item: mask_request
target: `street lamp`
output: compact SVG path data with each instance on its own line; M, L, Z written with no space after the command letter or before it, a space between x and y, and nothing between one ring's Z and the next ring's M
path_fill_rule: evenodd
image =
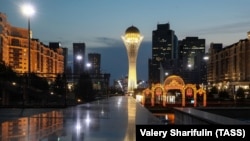
M79 76L81 73L81 69L82 71L81 66L82 68L81 62L83 58L82 55L78 55L77 54L76 59L78 61L79 67L78 65L78 70ZM76 71L76 73L77 73L77 72Z
M24 15L28 17L28 75L30 75L30 69L31 71L30 63L31 65L30 60L30 55L31 57L30 50L30 40L31 36L30 27L30 17L34 15L35 13L34 7L33 6L29 4L26 4L22 6L22 12Z
M87 72L90 73L90 70L92 66L91 63L87 63L86 65L87 69Z
M30 60L30 55L31 57L30 50L30 40L31 36L30 27L30 17L34 15L35 11L32 5L28 4L26 4L22 6L21 9L23 14L28 17L28 88L30 85L30 69L31 71L30 63L31 65ZM23 98L23 104L25 104L25 100L27 102L26 100L27 96L27 93L24 93Z
M77 55L76 58L76 59L80 61L81 59L82 61L82 56L81 55Z

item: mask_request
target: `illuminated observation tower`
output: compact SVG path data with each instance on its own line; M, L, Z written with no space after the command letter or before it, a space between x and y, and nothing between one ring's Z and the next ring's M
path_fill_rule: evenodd
M137 89L137 78L136 65L138 50L140 45L143 38L143 36L141 36L139 30L134 26L129 26L126 31L124 36L122 36L122 39L125 45L128 57L128 84L127 91L129 94L133 93L133 91L136 87Z

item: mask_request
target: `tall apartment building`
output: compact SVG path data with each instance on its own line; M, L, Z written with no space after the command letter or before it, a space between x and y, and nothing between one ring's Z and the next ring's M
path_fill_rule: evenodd
M73 75L78 75L84 72L85 70L86 61L85 60L85 43L73 43Z
M244 39L241 40L236 43L233 44L222 48L222 44L211 44L209 50L208 55L209 53L208 68L208 83L211 85L216 85L221 89L229 89L230 92L235 93L238 88L241 87L249 90L250 82L250 32L248 32L248 38Z
M90 68L87 69L92 73L96 74L100 74L101 72L101 54L97 53L89 53L88 56L88 63L89 63L91 64Z
M187 37L184 39L179 41L179 59L181 60L181 64L180 67L182 68L180 72L180 76L184 79L186 83L193 83L197 84L206 83L206 77L205 79L206 73L206 63L204 59L203 59L205 55L205 39L200 39L197 37Z
M169 73L176 72L176 71L178 64L177 65L178 61L177 62L178 56L178 39L176 35L175 36L175 31L170 29L170 25L171 24L168 23L164 24L159 24L157 25L157 29L152 32L152 59L149 59L149 84L155 83L159 83L163 81L165 72L163 71L162 73L161 68L162 67L169 71Z
M7 22L7 17L4 13L0 13L0 61L5 63L5 64L10 66L15 72L22 74L28 72L28 38L29 34L28 29L11 26L11 24ZM51 49L49 46L44 44L37 39L31 38L30 43L30 72L36 73L40 76L50 78L56 77L56 74L64 72L64 56L62 48Z
M215 54L216 54L222 50L223 48L223 44L221 43L212 43L211 42L210 47L208 51L208 54L209 58L207 64L207 81L211 84L217 84L215 83L220 81L219 80L217 76L218 74L216 67L216 64L218 64L218 60L216 58Z

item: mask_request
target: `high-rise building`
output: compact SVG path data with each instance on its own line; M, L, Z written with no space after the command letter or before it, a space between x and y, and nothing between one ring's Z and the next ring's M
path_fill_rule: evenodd
M90 66L90 68L88 68L89 72L96 74L100 74L101 70L100 71L101 67L101 54L97 53L89 53L88 56L88 63L92 64Z
M164 24L159 24L157 25L157 29L152 32L152 59L149 60L149 84L156 83L160 83L163 79L165 72L160 68L162 67L169 71L168 73L176 72L175 69L178 68L177 60L178 58L178 41L177 36L176 36L174 31L170 29L170 25L171 24L168 23Z
M59 73L64 73L64 53L62 48L51 49L49 46L44 44L37 39L31 38L30 41L30 66L29 62L28 53L29 53L28 38L29 34L28 29L17 27L12 26L7 20L7 16L0 12L0 62L4 62L5 64L9 66L17 73L21 74L28 73L29 67L30 67L30 72L35 73L42 77L49 78L47 79L53 78Z
M131 26L126 29L125 34L126 35L122 36L122 39L125 45L127 53L128 59L128 86L127 91L128 93L132 93L135 91L133 90L137 88L137 74L136 65L138 52L141 42L143 38L144 37L140 35L140 32L137 27L133 26Z
M73 43L73 70L74 74L72 75L78 75L84 72L85 70L85 43Z
M184 67L186 67L190 70L193 70L195 65L195 57L199 54L205 55L205 39L200 39L197 37L186 37L186 38L180 41L179 40L179 45L180 53L182 57Z
M204 59L203 59L205 55L205 39L200 39L197 37L187 37L184 39L179 41L179 58L181 61L181 65L180 67L182 68L180 72L181 77L185 80L186 83L193 83L198 84L205 83L206 81L206 79L204 78L206 71L206 63Z

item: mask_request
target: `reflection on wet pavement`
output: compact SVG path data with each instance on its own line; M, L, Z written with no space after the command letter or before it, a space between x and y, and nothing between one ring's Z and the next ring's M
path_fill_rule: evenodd
M148 125L153 124L162 124L162 122L140 104L136 102L134 98L123 96L118 96L116 97L112 97L108 99L100 100L90 103L79 105L72 107L57 109L19 109L0 109L1 133L0 140L6 141L10 140L21 141L103 141L131 141L135 140L135 124L144 124Z

